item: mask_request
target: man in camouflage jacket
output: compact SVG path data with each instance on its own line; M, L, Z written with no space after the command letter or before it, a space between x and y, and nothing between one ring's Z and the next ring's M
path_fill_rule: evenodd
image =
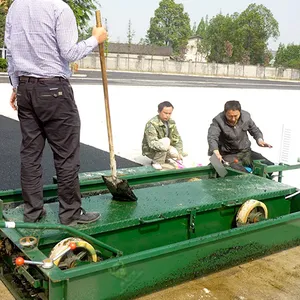
M160 170L165 162L169 162L169 159L174 160L182 160L183 147L182 140L177 129L175 121L171 119L171 117L174 107L170 102L166 101L158 104L158 115L157 115L147 122L146 127L145 125L144 135L142 143L142 154L153 160L152 161L152 166L156 169Z

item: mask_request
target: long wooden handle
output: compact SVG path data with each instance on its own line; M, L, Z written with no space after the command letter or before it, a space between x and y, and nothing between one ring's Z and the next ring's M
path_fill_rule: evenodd
M117 174L115 157L114 152L113 140L112 131L109 102L108 89L108 84L107 79L106 66L104 52L104 44L102 43L100 44L99 45L99 50L100 62L101 66L102 80L104 95L105 108L106 116L106 120L108 136L109 147L110 157L110 169L111 167L112 176L116 177ZM101 19L101 15L99 10L97 10L96 13L96 24L97 28L102 26Z

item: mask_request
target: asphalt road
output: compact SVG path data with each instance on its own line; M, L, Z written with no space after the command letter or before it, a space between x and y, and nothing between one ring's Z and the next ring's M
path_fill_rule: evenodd
M21 134L18 121L13 120L0 115L0 152L1 158L0 179L0 190L15 189L20 188L20 156L19 152L21 141ZM80 153L81 165L80 172L91 172L95 171L108 170L110 169L109 158L109 153L105 151L83 144L81 144L81 149ZM44 184L51 184L53 175L55 175L55 171L53 163L52 153L50 147L46 144L42 162L43 168L43 174ZM139 164L123 158L116 156L116 162L118 167L123 168L139 166Z
M144 86L154 86L187 87L219 88L225 88L258 89L275 89L296 90L300 90L300 82L290 81L261 80L251 79L241 79L231 78L211 77L195 76L179 75L161 74L145 73L123 72L107 71L108 81L110 85ZM99 84L102 80L100 71L88 70L81 70L72 76L71 81L74 84ZM8 76L3 73L0 76L0 83L8 83Z

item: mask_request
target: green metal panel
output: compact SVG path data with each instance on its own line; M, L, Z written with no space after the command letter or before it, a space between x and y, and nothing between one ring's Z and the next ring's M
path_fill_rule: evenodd
M148 174L130 175L132 180L140 184L156 182L156 184L134 190L140 200L136 202L122 202L112 201L110 194L88 196L83 199L83 207L88 211L100 211L101 219L90 225L81 225L67 233L65 227L58 225L58 202L44 204L48 215L42 223L34 224L22 224L23 216L23 205L11 210L10 204L4 207L5 220L16 221L17 229L2 229L1 234L7 236L30 260L41 260L48 256L51 249L55 244L70 234L83 237L90 241L97 249L103 250L105 261L80 266L64 271L56 267L49 270L34 267L40 276L35 280L31 279L30 272L26 275L33 285L43 285L47 294L47 280L49 285L48 300L69 299L125 299L213 271L288 247L299 244L300 236L298 229L300 225L300 196L294 196L286 201L285 197L296 192L295 188L263 178L246 174L240 175L232 171L231 177L181 182L183 178L194 178L201 174L209 174L209 169L195 170L188 172L162 172L158 176L155 171ZM236 214L241 205L250 198L262 201L267 205L270 219L252 225L236 228L235 221ZM38 248L24 249L19 245L19 238L26 235L38 236L39 242ZM8 203L13 195L4 194ZM99 186L99 181L90 191ZM8 262L12 265L12 258L8 258ZM85 187L91 186L92 179ZM116 257L122 252L124 256ZM169 181L158 181L162 179Z
M198 181L194 182L185 182L136 190L139 198L138 202L123 202L111 201L111 195L92 196L83 199L83 207L90 211L99 211L102 215L100 220L93 224L77 226L85 234L92 235L103 243L120 250L126 254L158 247L188 239L230 229L235 226L235 215L241 204L248 199L254 199L266 201L271 217L280 216L289 213L289 202L282 197L294 192L294 188L259 177L248 175L232 176L232 177ZM39 240L39 247L46 256L52 247L58 242L69 235L62 231L31 229L17 229L20 234L26 236L36 236ZM45 204L47 216L43 223L58 223L58 203ZM13 210L9 209L4 211L4 215L7 220L22 221L23 217L23 205ZM191 218L193 214L195 228L191 229Z
M298 229L300 225L300 213L293 215L285 216L277 220L271 220L255 224L242 228L238 228L204 237L191 240L126 256L90 266L67 270L64 277L68 278L67 299L126 299L161 288L214 271L271 253L300 243L300 235ZM89 296L85 293L87 286L89 291ZM55 298L48 299L55 300Z
M291 208L291 213L293 213L299 211L300 211L300 194L299 194L295 195L296 196L290 198L289 200Z
M293 193L297 189L262 178L250 175L241 175L231 177L180 183L135 190L139 198L138 202L123 202L111 201L111 195L90 196L83 199L83 207L88 211L100 211L101 219L94 224L77 226L79 230L85 234L92 235L102 242L120 250L127 254L148 249L152 247L158 247L190 238L202 236L220 231L227 230L234 227L235 215L241 204L248 199L264 200L268 207L271 218L280 216L290 212L290 202L284 200L284 196ZM62 231L31 229L17 229L20 234L25 236L32 235L39 239L39 246L47 256L47 249L51 249L55 243L70 235ZM47 216L43 223L58 223L58 203L45 204ZM19 206L13 210L9 209L4 210L4 215L7 220L22 221L23 217L23 206ZM195 228L191 229L191 218L193 214Z

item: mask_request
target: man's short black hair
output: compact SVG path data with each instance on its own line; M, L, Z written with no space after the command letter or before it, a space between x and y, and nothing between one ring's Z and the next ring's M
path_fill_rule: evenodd
M230 110L236 110L241 111L241 103L240 105L239 101L231 100L232 101L227 101L224 106L224 111L225 113Z
M158 105L158 112L161 112L162 111L164 107L172 107L174 110L174 106L168 101L165 101L161 103Z

